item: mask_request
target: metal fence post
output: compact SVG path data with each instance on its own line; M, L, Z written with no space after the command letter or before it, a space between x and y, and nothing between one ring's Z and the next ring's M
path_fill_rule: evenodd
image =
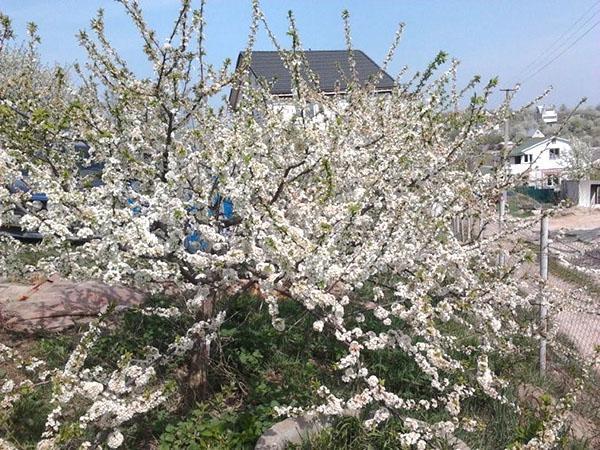
M545 299L545 287L548 277L548 216L543 213L541 221L540 236L540 275L541 279L540 298L540 333L541 337L540 342L539 356L540 360L540 374L545 376L546 368L546 352L547 340L546 336L547 332L547 313L548 315L547 305Z

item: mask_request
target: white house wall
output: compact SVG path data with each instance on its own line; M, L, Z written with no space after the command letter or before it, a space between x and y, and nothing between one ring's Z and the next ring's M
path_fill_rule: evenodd
M579 199L578 206L588 207L592 206L591 201L591 184L600 184L600 180L583 180L579 182ZM596 206L598 205L593 205Z
M289 102L285 102L281 101L273 104L273 109L281 114L284 120L291 120L296 114L296 107Z
M305 117L318 123L324 123L327 119L332 120L335 116L335 112L315 103L309 103L304 111ZM284 120L291 120L299 116L299 111L295 105L290 100L285 98L282 98L272 103L273 110L281 114ZM346 99L341 98L337 100L338 107L343 110L349 105Z
M583 180L579 182L579 197L578 206L588 207L591 205L590 198L591 180Z
M567 167L565 156L571 152L571 147L568 142L557 139L554 143L546 141L540 143L525 150L522 155L531 155L532 163L511 164L511 174L521 174L529 170L529 179L532 184L538 184L545 180L549 174L558 175ZM559 157L555 159L551 159L551 154L550 149L559 148Z

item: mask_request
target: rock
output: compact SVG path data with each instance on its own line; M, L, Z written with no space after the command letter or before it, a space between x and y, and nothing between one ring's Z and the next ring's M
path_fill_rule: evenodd
M589 448L600 448L600 438L596 433L596 427L593 422L577 413L570 410L567 414L566 423L568 427L568 435L573 439L586 441L593 446ZM556 400L539 387L527 384L523 384L518 387L517 395L520 402L535 411L539 412L544 403L544 399L552 405L556 405Z
M29 333L42 330L49 331L60 331L70 327L90 320L106 310L110 304L115 304L118 309L140 305L145 300L145 295L132 289L118 286L111 286L95 281L89 281L77 283L54 277L31 285L12 283L0 282L0 326L10 331L24 332Z
M600 448L600 437L597 433L596 425L591 421L576 413L570 412L568 415L567 422L569 426L569 435L574 439L588 442L592 446L589 448Z
M331 426L331 422L328 418L324 417L307 418L306 416L298 416L300 417L286 419L275 424L270 428L264 432L257 442L254 450L284 450L290 444L299 444L327 428Z
M519 402L525 405L532 410L537 411L544 405L544 401L549 401L551 405L555 404L554 398L546 394L546 393L542 388L529 384L522 384L518 386L517 395Z
M300 416L293 418L289 418L277 423L263 433L257 442L254 450L285 450L289 444L294 444L298 445L328 428L332 426L334 418L323 416ZM459 450L470 450L470 448L465 442L454 436L441 436L453 448ZM358 417L358 411L345 410L342 415L348 417ZM427 426L426 422L416 421L423 426Z

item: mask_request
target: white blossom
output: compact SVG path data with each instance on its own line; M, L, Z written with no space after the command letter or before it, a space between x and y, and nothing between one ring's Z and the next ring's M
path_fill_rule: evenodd
M122 444L124 440L124 436L123 435L119 430L115 430L109 435L107 440L107 444L109 448L119 448Z

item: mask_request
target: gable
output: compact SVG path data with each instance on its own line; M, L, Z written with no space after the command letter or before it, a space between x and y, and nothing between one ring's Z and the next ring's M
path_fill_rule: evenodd
M318 89L325 93L343 92L348 88L345 79L353 79L350 52L346 50L332 50L314 51L310 50L302 52L308 67L316 76L319 81ZM253 51L251 55L250 70L251 76L258 80L264 80L271 83L270 94L277 96L292 96L292 77L282 60L278 51ZM352 52L355 62L357 80L362 86L378 75L382 76L376 86L376 90L386 92L392 90L395 84L393 78L385 72L370 58L360 50L353 50ZM230 103L235 104L237 100L237 94L233 88L230 97ZM301 70L303 78L308 79L306 66ZM237 66L241 63L242 52L239 54Z

